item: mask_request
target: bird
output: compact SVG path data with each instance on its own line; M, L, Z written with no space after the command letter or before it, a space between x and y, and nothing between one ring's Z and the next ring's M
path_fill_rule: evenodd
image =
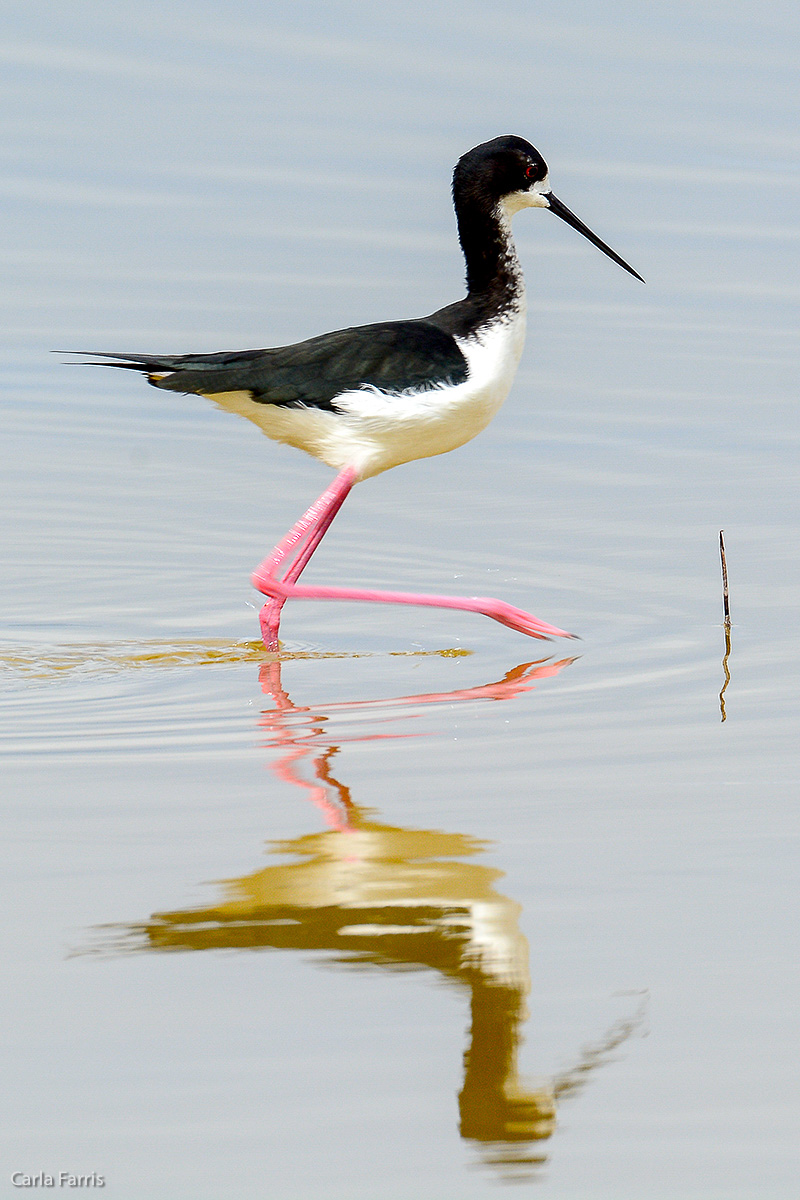
M269 437L307 452L338 472L332 482L252 574L252 583L267 599L260 613L261 636L267 650L278 651L281 613L287 599L347 600L422 605L480 613L533 638L572 637L569 633L503 601L484 597L460 597L298 584L299 579L354 484L408 462L449 452L471 440L489 424L509 394L523 349L526 319L525 283L511 233L511 218L525 207L550 210L638 280L644 279L552 193L547 164L538 150L518 135L503 135L473 148L459 158L453 173L452 194L459 240L466 266L466 296L424 318L388 321L334 331L287 346L253 350L172 355L89 353L101 365L141 371L157 389L206 397L222 408L251 420Z

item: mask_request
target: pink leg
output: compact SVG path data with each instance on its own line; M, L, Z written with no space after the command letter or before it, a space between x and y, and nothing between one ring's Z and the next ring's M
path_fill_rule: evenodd
M574 636L500 600L480 597L469 598L361 589L303 586L295 583L316 549L355 482L356 471L346 467L252 575L253 586L271 599L262 610L260 617L263 641L268 649L277 651L280 616L283 605L288 598L364 601L448 608L484 614L519 632L538 638ZM277 573L291 554L295 556L282 576Z
M289 590L299 577L324 536L355 482L356 472L351 468L345 468L299 520L253 574L252 581L256 588L272 598L260 611L261 634L267 649L277 650L279 646L278 637L281 613L286 600L293 592ZM282 577L278 574L288 557L289 564Z

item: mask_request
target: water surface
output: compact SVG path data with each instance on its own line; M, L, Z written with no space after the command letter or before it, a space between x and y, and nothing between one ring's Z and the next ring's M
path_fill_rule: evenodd
M137 5L135 16L86 2L53 9L34 0L12 14L3 46L3 297L1 740L4 763L7 999L4 1189L16 1196L11 1172L96 1172L119 1199L489 1197L507 1180L549 1199L744 1200L797 1195L797 901L798 285L797 16L788 8L694 6L414 5L381 15L356 5L313 6L278 16L240 0L221 17L212 6ZM473 143L511 130L531 139L549 159L555 192L649 280L645 289L558 222L523 212L516 229L530 292L530 338L512 397L489 431L456 454L403 467L355 489L308 573L315 581L500 596L582 637L564 645L533 641L467 613L299 602L286 608L280 657L261 648L249 572L328 482L327 470L196 399L158 394L127 374L71 365L58 350L182 351L278 344L357 322L422 314L458 297L462 275L447 193L452 162ZM726 665L717 546L725 528L733 621Z

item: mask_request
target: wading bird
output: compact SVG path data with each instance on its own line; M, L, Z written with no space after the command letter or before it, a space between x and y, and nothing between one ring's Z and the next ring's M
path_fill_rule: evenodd
M523 348L526 307L523 277L511 235L511 216L526 207L549 209L638 279L642 277L580 221L550 190L548 167L540 153L522 137L502 136L474 148L460 158L453 175L453 198L460 242L466 263L467 297L424 318L386 322L331 332L287 347L178 356L107 353L104 365L140 370L156 388L207 397L228 411L247 417L271 438L304 450L338 471L336 478L253 573L253 585L269 598L259 615L265 647L277 650L281 611L288 598L355 600L434 606L482 613L519 632L538 638L571 635L499 600L300 585L297 581L354 484L403 463L451 451L475 437L492 419L509 393Z

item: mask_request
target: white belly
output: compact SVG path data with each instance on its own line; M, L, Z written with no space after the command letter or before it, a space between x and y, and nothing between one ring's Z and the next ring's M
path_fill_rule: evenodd
M370 388L344 393L335 399L337 413L313 408L290 408L254 402L246 392L229 392L208 396L222 407L250 419L270 438L300 448L338 470L353 465L361 478L368 478L405 462L445 453L471 440L489 424L509 393L522 351L525 333L525 302L483 331L482 336L456 340L469 365L469 378L462 384L438 387L422 392L388 395Z

